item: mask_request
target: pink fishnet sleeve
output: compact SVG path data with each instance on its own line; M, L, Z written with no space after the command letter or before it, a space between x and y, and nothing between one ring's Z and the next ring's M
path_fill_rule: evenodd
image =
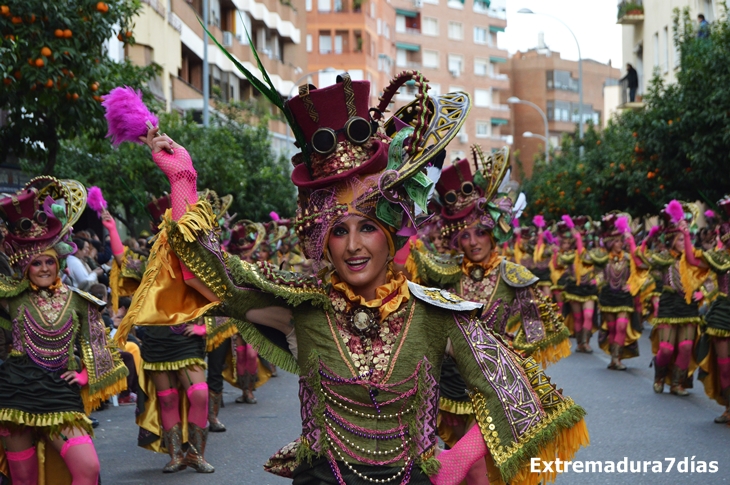
M175 146L173 155L162 150L152 154L153 160L168 178L171 185L171 203L173 220L178 220L187 210L187 205L191 205L197 203L197 173L193 166L192 160L186 149L180 146Z
M459 485L465 478L471 467L479 460L484 458L488 451L480 430L478 425L474 425L451 449L441 452L436 459L442 464L438 473L430 477L432 484L437 485Z

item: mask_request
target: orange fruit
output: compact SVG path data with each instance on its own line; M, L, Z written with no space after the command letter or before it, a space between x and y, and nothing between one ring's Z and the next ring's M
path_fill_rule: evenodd
M131 31L127 31L125 34L127 38L131 38L133 34Z
M79 94L77 93L73 93L72 95L72 99L75 101L77 101L79 97Z
M52 88L54 84L54 81L52 79L48 79L45 84L45 87L48 88Z
M28 60L28 64L32 66L36 65L34 64L34 60L30 58Z
M56 29L54 32L54 36L57 38L63 38L64 36L64 31L61 29Z
M10 14L10 10L8 6L7 5L4 5L0 6L0 14L2 14L4 16L9 16Z
M66 93L65 97L66 97L67 100L70 100L71 99L71 95L70 93Z
M16 72L12 75L18 80L20 80L22 76L22 75L21 71L14 71Z
M43 47L41 50L41 55L46 57L50 57L52 53L51 49L47 47Z
M69 77L73 79L75 76L73 72L71 71L69 71Z
M11 20L12 23L17 25L22 23L23 22L22 17L18 16L14 16Z
M69 73L68 69L65 68L63 69L62 70L63 75L68 75Z
M95 92L97 91L99 87L99 83L97 81L90 86L91 91Z
M105 2L101 2L101 1L97 3L96 7L97 11L101 13L105 13L108 12L109 8L107 4Z
M40 59L36 59L34 64L35 64L36 67L40 68L44 66L45 64L44 60L39 58Z
M14 35L10 34L5 36L6 39L11 41L15 41L15 39L16 39Z
M36 19L36 18L35 14L32 14L28 19L29 23L34 23Z
M4 78L3 83L6 85L10 85L12 83L12 79L10 78Z
M117 38L118 40L123 42L124 40L124 39L121 32L117 35Z
M97 95L94 95L93 98L95 101L100 102L102 101L102 97Z
M71 30L70 29L66 29L63 31L64 37L65 38L71 38L73 34Z

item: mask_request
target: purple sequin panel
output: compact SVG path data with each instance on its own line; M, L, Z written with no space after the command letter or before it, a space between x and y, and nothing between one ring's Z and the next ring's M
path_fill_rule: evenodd
M515 305L514 312L519 312L521 316L522 325L525 332L526 340L529 344L540 341L544 339L546 335L544 327L536 301L531 287L524 287L522 288L517 288L515 292Z
M318 404L318 397L309 384L309 381L312 377L315 371L310 371L309 375L300 377L299 382L300 386L299 395L301 406L302 436L310 445L313 450L319 452L320 429L317 427L315 417L315 409Z
M101 320L99 310L95 305L88 304L88 322L90 339L89 344L93 354L95 375L98 380L107 373L114 369L114 363L112 355L107 347L106 328ZM91 363L85 362L88 367Z

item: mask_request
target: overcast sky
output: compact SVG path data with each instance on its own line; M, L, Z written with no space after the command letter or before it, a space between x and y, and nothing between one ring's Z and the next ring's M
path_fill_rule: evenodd
M617 0L507 0L507 27L505 33L500 34L499 43L500 47L508 49L510 54L536 47L539 32L544 32L546 45L552 50L560 52L562 58L578 60L578 53L575 41L568 30L558 21L543 15L517 14L518 9L528 8L537 13L545 13L558 18L572 30L580 44L581 56L605 63L611 60L613 66L622 69L621 25L616 24L617 12Z

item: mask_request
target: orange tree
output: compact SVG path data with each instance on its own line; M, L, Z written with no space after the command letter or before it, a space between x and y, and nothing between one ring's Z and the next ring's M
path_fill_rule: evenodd
M34 172L53 174L61 140L72 138L80 134L93 137L102 137L107 130L100 104L102 95L121 83L141 88L156 72L156 67L137 68L128 62L117 63L111 60L106 51L107 40L115 36L127 44L134 42L132 20L141 6L138 0L68 0L58 1L36 0L0 0L0 110L6 113L5 123L0 127L0 164L12 154L31 161L35 166Z

